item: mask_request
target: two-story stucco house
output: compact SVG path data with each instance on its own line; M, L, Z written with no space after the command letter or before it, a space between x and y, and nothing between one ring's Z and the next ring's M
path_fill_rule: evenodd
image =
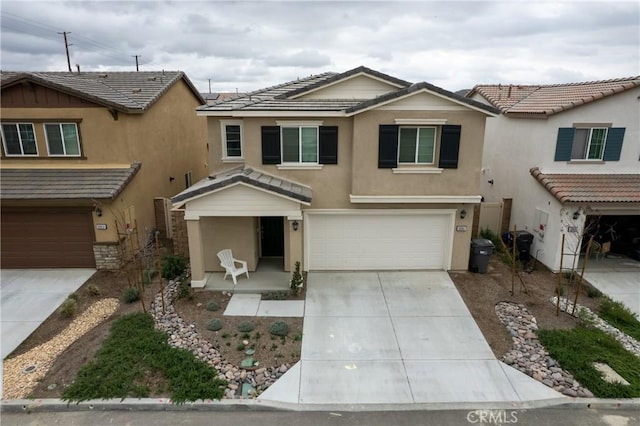
M468 265L473 210L480 201L479 184L485 120L499 112L493 107L473 101L426 83L413 84L364 67L360 67L340 74L328 73L316 75L246 94L235 99L199 108L197 114L208 118L210 176L172 198L174 205L184 210L188 233L193 287L205 286L205 272L221 270L216 254L220 249L231 248L236 258L247 260L250 270L254 270L262 257L281 257L283 270L290 270L298 260L305 270L435 269L442 270L465 270Z
M121 257L121 243L128 232L132 236L134 228L142 245L154 227L163 228L161 208L156 222L154 199L173 195L206 175L206 121L193 113L204 101L183 72L1 72L1 125L2 147L0 199L2 203L1 222L1 267L6 268L64 267L117 268Z
M531 254L554 272L560 269L562 234L565 238L563 269L574 267L580 253L585 251L586 239L593 235L599 249L637 258L640 247L640 76L603 81L552 85L478 85L467 94L469 98L489 104L501 110L500 116L487 120L481 184L482 194L487 202L498 202L504 199L512 199L511 224L535 234Z

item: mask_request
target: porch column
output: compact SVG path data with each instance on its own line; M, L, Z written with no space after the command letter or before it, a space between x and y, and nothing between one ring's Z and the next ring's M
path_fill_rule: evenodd
M301 264L301 271L303 266L303 253L302 249L303 241L303 223L302 218L293 218L289 217L286 223L288 225L285 231L285 271L293 271L295 267L295 263L299 261ZM297 230L294 230L293 222L297 222Z
M206 282L204 268L204 258L202 240L202 236L199 219L187 219L186 221L189 247L189 251L191 271L191 288L201 288L205 286Z

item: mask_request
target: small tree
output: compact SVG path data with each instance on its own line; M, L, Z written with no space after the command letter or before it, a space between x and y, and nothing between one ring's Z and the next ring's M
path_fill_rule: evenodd
M295 266L290 283L290 288L293 294L298 294L303 284L303 278L300 271L300 266L301 266L299 261L295 262Z

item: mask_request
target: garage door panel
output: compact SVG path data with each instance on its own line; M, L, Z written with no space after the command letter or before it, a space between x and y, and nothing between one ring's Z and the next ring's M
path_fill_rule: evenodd
M91 213L87 211L8 211L3 210L1 218L1 264L3 268L95 267L95 259L93 253L93 234Z
M308 266L310 270L355 270L378 269L446 269L448 259L446 259L451 238L450 214L426 214L420 215L391 214L310 214L307 234Z

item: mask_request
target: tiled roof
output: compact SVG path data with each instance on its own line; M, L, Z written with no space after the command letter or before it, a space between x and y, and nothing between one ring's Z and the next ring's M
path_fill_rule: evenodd
M476 85L466 96L471 97L476 93L480 94L494 106L506 114L521 114L552 115L618 93L640 86L640 76L590 82L550 85L515 85L511 84L505 85Z
M309 187L287 180L267 174L261 171L250 168L239 166L202 180L175 196L171 199L172 203L176 204L215 190L220 189L235 183L240 182L286 196L306 203L310 203L312 198L312 191Z
M568 202L619 203L640 203L640 174L546 174L541 172L538 167L530 169L531 175L562 203Z
M449 98L459 103L464 104L492 113L496 114L500 111L483 103L472 100L425 82L413 84L362 66L339 74L328 72L249 93L234 99L200 107L198 111L218 111L222 112L237 111L340 111L347 113L353 113L376 106L378 104L424 89L434 92ZM314 90L360 73L364 73L389 82L399 87L398 90L377 97L373 99L344 99L320 100L296 99L292 97Z
M437 93L452 100L474 107L493 114L499 114L500 111L491 106L459 95L441 88L425 82L420 82L394 92L391 92L373 99L365 101L357 105L346 110L346 112L350 113L369 108L381 103L383 103L424 89L433 92Z
M179 71L123 72L83 72L79 73L61 72L1 72L0 74L0 84L3 89L24 81L29 81L97 103L121 111L130 113L143 112L156 102L169 88L182 79L188 86L201 104L206 102L183 72Z
M265 101L269 101L284 93L299 89L308 87L322 81L326 80L336 74L328 72L321 74L315 75L259 90L247 93L241 96L212 105L199 107L198 110L207 111L226 111L239 110L250 107Z
M57 169L53 168L43 169L34 168L20 169L4 168L0 170L0 177L2 184L0 188L0 200L58 200L115 199L122 191L141 167L140 163L134 163L128 168L117 168L91 169L87 168L77 169Z

